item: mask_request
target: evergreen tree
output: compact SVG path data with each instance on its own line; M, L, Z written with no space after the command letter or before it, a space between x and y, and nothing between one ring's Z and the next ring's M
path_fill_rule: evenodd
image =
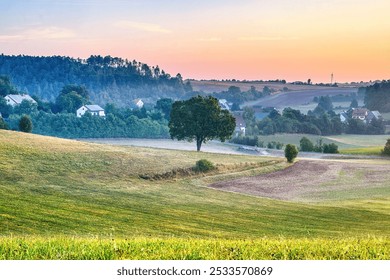
M287 144L285 148L285 156L288 162L291 163L292 163L297 156L298 154L298 150L295 145L291 144Z

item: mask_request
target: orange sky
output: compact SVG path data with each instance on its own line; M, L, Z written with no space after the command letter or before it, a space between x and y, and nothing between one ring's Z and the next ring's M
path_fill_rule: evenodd
M390 22L388 14L390 10L390 0L303 0L299 1L281 0L244 0L240 1L226 0L202 0L198 1L162 0L115 0L111 1L95 0L64 0L54 1L44 0L14 1L0 1L2 13L0 20L0 52L8 54L55 55L67 55L75 57L87 57L92 54L119 56L159 66L173 75L180 72L184 78L209 79L285 79L289 81L312 79L313 82L329 82L331 73L338 82L384 79L390 79Z

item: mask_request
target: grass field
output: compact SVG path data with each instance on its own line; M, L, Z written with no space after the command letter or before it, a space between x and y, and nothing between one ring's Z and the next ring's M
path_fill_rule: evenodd
M285 144L293 144L299 146L300 139L304 136L311 140L314 144L321 139L323 143L329 144L330 143L334 143L339 146L339 150L345 150L345 152L350 151L355 154L364 154L367 150L368 154L377 154L378 151L384 147L386 142L390 137L390 135L358 135L346 134L334 136L320 136L304 134L275 134L277 135L261 136L260 135L260 139L266 143L273 141L281 142Z
M271 252L281 258L333 258L357 259L375 258L390 259L387 247L390 234L390 215L389 198L384 191L380 196L361 190L353 199L306 203L289 202L215 190L207 187L209 183L277 171L289 166L282 159L261 157L229 155L103 145L86 143L0 130L0 259L86 259L137 258L146 259L195 258L218 259L273 258ZM217 165L217 170L207 174L196 174L190 170L196 160L206 158ZM146 252L142 252L141 242L160 245L157 250L145 247ZM356 247L359 253L348 255L340 252ZM222 248L207 254L209 243ZM331 252L337 239L341 239L340 244ZM262 256L262 248L269 248ZM356 172L356 181L361 176ZM297 257L288 253L297 252Z
M384 147L382 146L374 146L372 147L353 148L352 148L340 150L341 155L342 154L361 155L371 155L380 156L382 152Z

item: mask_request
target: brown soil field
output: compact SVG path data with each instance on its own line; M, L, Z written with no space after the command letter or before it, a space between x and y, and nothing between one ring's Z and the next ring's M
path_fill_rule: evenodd
M286 169L272 173L221 182L213 183L209 187L220 190L288 201L311 202L320 202L326 200L354 199L360 193L365 192L370 196L380 195L384 193L389 194L390 171L390 166L388 161L371 162L360 162L360 163L341 161L313 160L301 160Z

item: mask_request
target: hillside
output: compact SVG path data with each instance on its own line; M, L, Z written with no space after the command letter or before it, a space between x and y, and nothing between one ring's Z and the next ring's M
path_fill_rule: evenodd
M107 237L111 235L124 238L153 237L238 238L257 238L267 236L314 237L386 235L390 232L390 219L387 205L389 196L383 190L365 193L364 189L351 201L333 201L321 203L300 203L268 199L215 190L207 188L209 184L283 169L287 166L282 159L202 153L93 144L1 130L0 137L0 235L61 236L95 236ZM217 171L204 175L191 173L191 168L199 158L206 158L218 165ZM382 162L372 162L385 168Z
M82 85L86 87L90 94L92 101L101 105L108 103L114 103L121 106L130 104L133 99L140 98L151 102L164 97L177 97L185 94L185 87L180 75L173 77L158 67L151 67L144 63L110 56L91 56L87 59L78 59L60 56L43 57L27 56L11 56L0 54L0 75L9 76L12 82L19 91L25 92L31 95L35 95L45 100L54 101L64 86L69 84Z

